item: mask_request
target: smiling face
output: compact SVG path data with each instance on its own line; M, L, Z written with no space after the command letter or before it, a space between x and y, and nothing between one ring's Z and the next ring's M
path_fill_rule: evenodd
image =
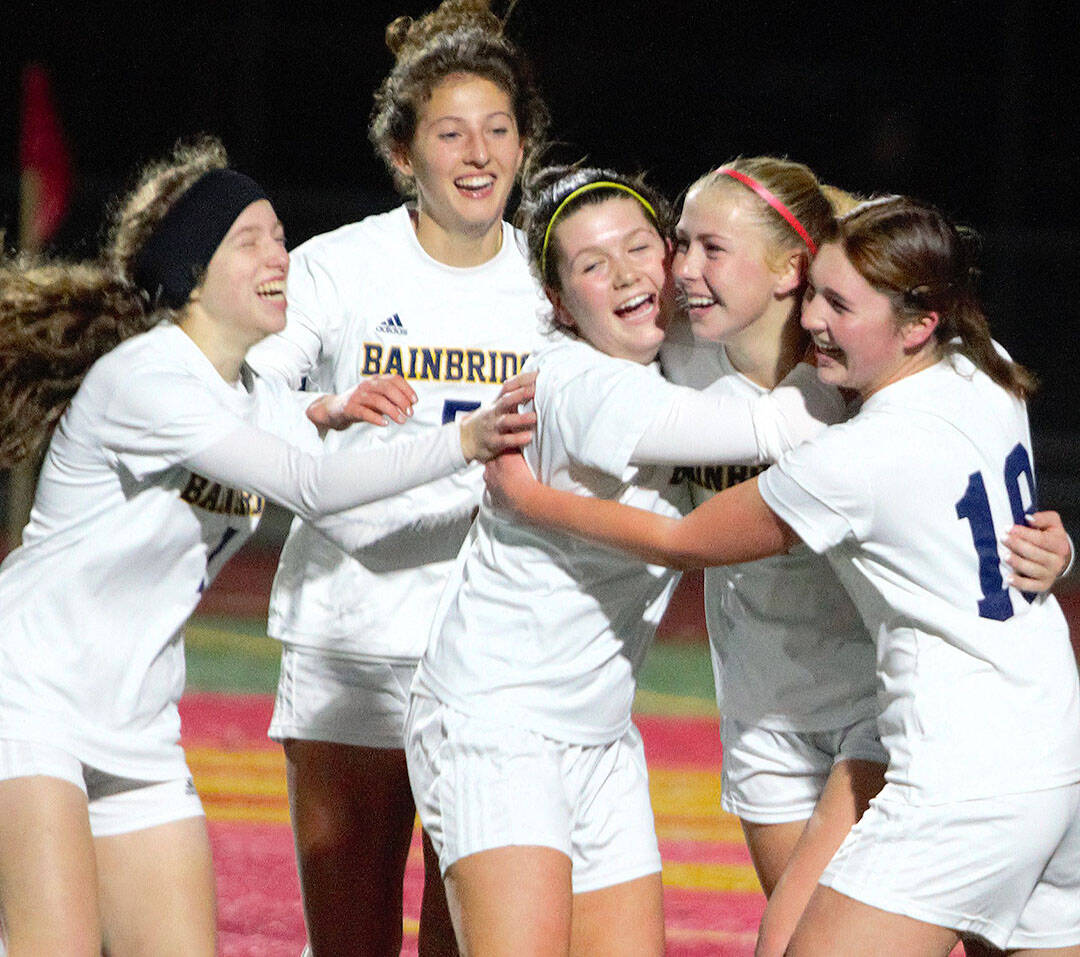
M285 286L289 263L283 228L270 202L264 199L250 204L235 220L209 262L203 282L192 294L192 304L241 341L251 344L284 328L286 307Z
M474 74L452 74L437 84L419 110L415 134L408 148L394 158L398 171L415 180L420 212L446 233L479 238L501 227L501 219L524 153L510 96L492 81Z
M599 202L582 205L558 220L551 236L551 248L555 251L560 290L547 290L555 308L556 322L573 330L602 353L646 364L654 360L663 339L669 315L671 289L667 271L668 247L640 203L630 196L620 195Z
M712 186L694 189L687 195L676 231L676 244L672 272L696 337L715 342L730 342L765 314L781 296L793 290L792 279L785 271L774 268L777 252L770 244L769 232L763 227L754 204L760 202L746 190Z
M928 314L900 322L891 300L868 283L849 261L838 243L828 243L821 247L810 268L810 278L804 297L802 325L812 337L819 378L824 382L858 391L863 398L935 361L938 357L932 334L937 324L937 314Z

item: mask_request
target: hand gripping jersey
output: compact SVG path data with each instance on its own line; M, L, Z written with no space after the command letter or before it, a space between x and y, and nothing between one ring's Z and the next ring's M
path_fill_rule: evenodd
M764 501L816 551L826 554L876 640L882 740L890 755L887 779L910 803L933 804L1056 787L1080 780L1080 713L1076 671L1064 618L1053 596L1032 598L1005 586L998 541L1035 506L1035 484L1026 407L962 357L951 357L872 394L854 418L793 451L759 480Z
M568 536L532 528L491 507L486 497L459 557L432 627L432 640L418 668L414 686L465 713L494 717L568 743L595 745L618 739L629 726L635 674L677 580L677 573ZM539 370L535 403L538 420L536 440L524 449L527 462L543 483L582 494L612 499L671 516L680 515L679 488L670 484L670 468L630 466L630 457L654 410L661 412L676 390L661 378L657 368L607 356L585 343L564 339L536 351L528 365Z
M817 731L843 727L877 713L874 647L852 603L825 559L801 544L787 554L738 565L704 569L704 604L714 673L717 704L721 713L744 723L778 731ZM722 345L680 339L681 326L663 352L664 371L672 381L709 392L722 388L751 398L768 392L733 368ZM759 474L766 466L699 466L679 469L677 477L688 481L695 507L726 488Z
M527 355L540 341L540 317L547 305L529 272L514 230L504 223L502 248L491 261L473 268L454 268L435 261L421 247L404 206L309 240L291 254L287 329L251 350L249 360L258 371L316 391L343 393L368 376L395 372L406 378L419 397L408 423L381 428L360 423L325 437L328 449L389 443L430 430L494 398L502 381L520 371ZM272 593L268 630L275 638L333 653L393 660L417 660L424 650L437 601L480 499L483 470L474 468L349 512L362 546L346 554L305 523L295 520L284 547Z
M316 434L293 393L247 374L244 387L227 384L193 342L178 328L168 323L127 341L95 363L61 420L48 450L24 544L9 555L0 571L0 735L55 744L102 771L142 780L161 780L185 773L176 707L185 679L181 628L215 574L252 531L265 506L262 495L191 472L182 463L235 433L245 423L321 453Z

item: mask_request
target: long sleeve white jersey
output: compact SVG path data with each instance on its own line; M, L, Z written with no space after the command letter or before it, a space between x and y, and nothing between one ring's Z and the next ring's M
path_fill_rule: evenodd
M852 603L826 559L802 544L786 554L744 564L704 569L704 602L719 712L747 724L780 731L817 731L842 727L877 713L874 646ZM769 391L739 373L731 364L722 345L693 342L677 335L662 353L665 373L672 381L708 392L720 389L749 397L761 396ZM688 482L695 507L719 492L761 473L766 466L709 465L680 468L676 477ZM795 438L794 445L813 437L809 432Z
M673 571L567 536L526 525L494 508L486 497L438 609L428 649L419 666L414 687L470 714L492 715L563 741L594 745L618 738L629 725L635 675L678 577ZM787 401L799 390L751 399L730 395L705 396L663 380L657 368L607 356L586 343L563 338L535 352L527 365L539 370L535 406L538 417L537 439L525 449L525 459L539 479L552 487L614 500L674 517L684 505L685 488L671 484L671 469L656 461L759 461L803 414L792 415ZM690 426L678 410L693 409Z
M341 393L374 374L399 373L420 397L407 423L382 427L359 424L325 437L328 448L377 447L427 432L495 397L503 380L519 372L527 356L542 341L541 322L548 306L528 270L516 231L504 223L502 248L491 261L473 268L453 268L431 258L420 245L404 206L309 240L291 253L287 329L257 346L249 355L250 363L263 374L317 391ZM283 549L272 593L268 629L273 637L331 653L387 660L417 660L424 650L437 601L480 500L483 470L477 466L350 512L358 547L346 554L304 521L295 520Z
M61 419L46 455L25 540L0 566L0 736L50 743L111 774L158 781L184 773L176 705L184 684L182 627L217 571L248 537L269 498L308 517L349 547L349 528L337 528L334 513L384 494L386 473L396 471L395 488L405 480L423 481L465 466L454 426L388 454L376 450L326 455L296 393L245 368L238 383L228 384L187 335L168 322L121 344L94 364Z

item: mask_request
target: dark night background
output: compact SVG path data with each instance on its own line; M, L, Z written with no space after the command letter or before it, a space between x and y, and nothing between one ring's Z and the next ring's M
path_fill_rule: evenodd
M983 293L996 337L1043 378L1044 389L1031 406L1043 505L1061 508L1075 533L1080 513L1078 469L1080 372L1075 285L1080 245L1074 22L1064 3L1050 16L1042 5L959 2L838 4L521 0L508 22L508 33L530 53L553 115L553 134L596 163L646 170L672 197L707 168L742 152L783 154L809 164L823 180L861 193L906 192L933 201L985 237ZM166 152L177 138L205 131L223 137L235 165L258 178L271 192L292 244L396 202L388 176L374 156L365 132L373 91L392 63L383 41L384 26L399 13L422 14L434 0L363 0L347 4L257 2L81 5L23 1L5 16L1 44L0 227L16 235L18 85L22 64L33 59L47 65L78 178L71 213L54 242L59 253L93 255L105 200L125 186L136 165Z

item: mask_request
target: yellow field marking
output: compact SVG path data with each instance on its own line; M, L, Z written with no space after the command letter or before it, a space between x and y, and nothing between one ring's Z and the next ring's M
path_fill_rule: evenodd
M185 643L189 646L210 652L224 650L234 653L238 652L268 661L276 661L281 656L281 646L279 642L262 635L253 635L224 628L219 628L189 621L184 632Z
M745 892L761 893L761 887L752 865L709 864L690 862L671 862L662 864L663 885L682 889L697 890Z
M675 695L647 690L638 688L634 701L634 712L653 715L681 717L714 717L718 715L718 710L714 699Z

